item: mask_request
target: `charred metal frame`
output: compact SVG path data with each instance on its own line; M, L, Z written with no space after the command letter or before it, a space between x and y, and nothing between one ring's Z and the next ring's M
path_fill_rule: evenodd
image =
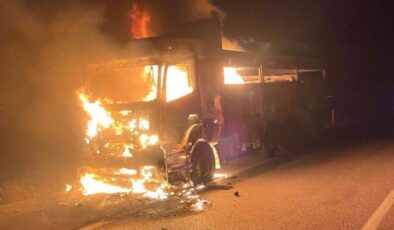
M266 109L267 98L273 97L266 92L267 83L264 78L267 69L284 68L293 69L298 79L299 69L311 69L322 72L325 78L325 73L318 61L314 59L291 57L269 56L248 52L225 51L217 46L213 46L205 39L186 38L182 39L171 37L161 37L139 41L151 48L136 56L105 64L93 65L89 68L93 71L103 71L129 67L136 65L155 64L159 66L158 74L157 99L151 102L141 102L106 105L108 110L134 110L147 109L158 110L158 125L160 140L164 140L166 129L182 127L182 131L177 134L179 140L176 144L173 140L169 143L161 142L155 150L164 156L164 166L167 178L177 180L182 178L187 179L190 161L190 156L195 140L191 141L191 134L193 130L201 129L201 139L207 136L204 129L206 122L213 122L223 115L224 119L224 127L227 127L227 114L218 114L226 111L216 111L214 99L219 98L222 105L226 103L224 98L223 66L250 66L258 68L260 80L258 87L261 100L262 113L259 114L261 125L265 131L267 119ZM166 99L167 66L174 64L180 64L193 60L193 92L189 95L167 103ZM222 146L233 133L222 132L216 139L208 140L216 146L220 156L214 159L222 159L228 147ZM197 114L201 120L201 123L188 125L186 116L191 114ZM167 113L171 109L177 113L184 112L185 117L181 118L174 113ZM174 124L170 120L169 115L174 115ZM179 123L180 127L173 127L175 123ZM138 41L134 44L138 47Z

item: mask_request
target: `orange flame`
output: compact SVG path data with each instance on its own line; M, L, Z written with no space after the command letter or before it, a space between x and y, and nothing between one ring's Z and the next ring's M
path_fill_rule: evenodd
M104 109L101 105L99 100L93 103L89 102L88 98L84 93L83 91L79 91L78 95L83 104L83 106L84 110L88 113L91 118L91 119L88 123L88 128L86 133L89 138L92 138L96 136L98 131L98 127L100 126L108 128L114 122L110 115Z
M144 78L145 77L149 76L150 72L153 76L153 80L151 88L151 90L148 94L148 95L143 98L144 101L151 101L155 99L156 99L157 95L158 74L159 68L157 65L147 65L144 70L145 72Z
M245 82L243 78L237 73L237 69L233 67L224 67L224 83L227 84L245 84Z
M166 89L167 96L167 102L171 101L186 95L192 92L193 90L189 82L189 78L187 70L183 68L176 66L169 66L167 70L167 91Z
M247 51L238 43L238 41L231 39L222 34L222 48L225 50L239 51L243 52Z
M82 89L78 93L79 98L81 101L84 109L90 117L87 123L86 137L85 141L89 144L93 138L97 136L100 130L107 129L113 129L118 136L123 135L124 131L127 130L131 132L135 135L138 135L140 143L139 142L140 147L144 149L151 145L155 145L159 143L159 137L155 134L150 132L150 123L148 119L141 117L137 119L133 119L129 122L124 124L115 120L110 112L106 111L104 107L101 104L100 99L94 102L90 102L88 97ZM125 144L123 147L123 152L120 156L127 158L131 158L134 147L132 144ZM128 113L122 111L119 113L126 117Z
M151 36L151 33L148 26L151 20L149 13L145 10L141 10L139 4L135 2L132 6L131 10L130 10L128 15L130 20L131 20L130 37L134 39L146 38L147 37Z
M142 196L151 199L167 199L168 195L167 191L169 186L164 182L158 183L157 181L155 188L149 188L145 185L153 183L153 177L156 176L155 172L156 168L152 166L144 166L141 170L140 175L142 176L139 178L131 178L137 176L137 171L133 169L121 168L113 172L114 177L110 178L104 178L92 171L101 171L99 170L88 170L83 173L79 178L80 186L80 190L82 194L86 196L98 194L117 194L115 193L128 194L132 193L135 194L142 194ZM125 176L122 181L118 176Z

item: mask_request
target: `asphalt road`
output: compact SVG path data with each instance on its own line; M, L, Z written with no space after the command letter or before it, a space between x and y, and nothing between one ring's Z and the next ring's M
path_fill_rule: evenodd
M235 179L228 180L235 187L230 190L217 190L204 192L201 196L211 201L213 205L202 212L173 212L135 216L125 216L100 222L86 227L84 229L232 229L363 229L394 229L394 208L390 208L394 201L394 192L389 195L394 188L394 137L370 140L296 156L288 155L283 155L274 160L243 172ZM234 192L239 192L239 196L235 196Z

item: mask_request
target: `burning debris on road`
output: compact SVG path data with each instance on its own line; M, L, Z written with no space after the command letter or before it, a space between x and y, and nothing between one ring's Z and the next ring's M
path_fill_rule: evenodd
M178 199L180 205L189 210L202 211L212 203L207 200L203 199L198 194L206 188L203 184L196 187L191 183L187 183L175 185L170 185L163 181L157 181L153 176L152 171L153 167L145 167L139 173L140 177L137 177L137 173L133 170L123 168L111 173L106 168L107 178L97 172L99 171L103 172L104 169L96 170L97 174L86 172L80 179L80 184L74 187L79 187L79 192L84 196L102 195L125 196L133 196L138 199L157 200ZM74 186L68 185L66 185L66 192L71 192ZM118 177L110 177L110 175L118 175Z

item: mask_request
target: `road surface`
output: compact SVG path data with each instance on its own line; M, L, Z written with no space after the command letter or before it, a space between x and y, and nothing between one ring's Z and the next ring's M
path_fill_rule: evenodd
M109 218L86 226L81 229L230 229L379 229L394 229L394 208L390 207L394 204L394 156L394 137L388 137L381 139L369 140L306 154L296 155L283 155L274 160L242 172L238 177L228 180L234 187L230 190L219 190L207 191L200 195L212 202L212 206L201 212L164 211L152 210L143 214L130 216L126 215L115 218Z

